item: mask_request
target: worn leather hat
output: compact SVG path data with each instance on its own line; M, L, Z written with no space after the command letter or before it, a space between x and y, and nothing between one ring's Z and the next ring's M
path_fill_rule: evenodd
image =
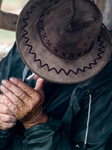
M102 16L99 10L92 0L30 0L25 6L21 12L18 20L16 32L16 37L17 47L21 57L24 62L32 72L45 79L46 80L53 82L69 84L80 82L85 80L95 75L102 70L102 69L106 64L110 58L112 46L111 45L111 39L106 29L102 25Z

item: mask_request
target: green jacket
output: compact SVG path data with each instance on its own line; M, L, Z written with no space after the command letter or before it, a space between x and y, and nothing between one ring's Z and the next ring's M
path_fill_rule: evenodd
M92 97L91 108L89 125L87 137L87 150L112 150L112 61L110 60L103 70L99 74L92 78L86 81L77 84L69 85L64 85L52 84L55 90L51 92L52 96L50 98L46 98L50 95L49 91L51 90L50 87L45 86L45 91L46 101L44 105L44 111L48 114L49 118L48 122L43 124L37 125L27 130L24 129L20 122L17 122L17 125L13 128L6 131L0 130L0 150L73 150L78 149L76 150L81 150L84 144L87 127L88 110L89 106L90 94ZM3 59L0 63L0 80L5 79L9 79L12 75L24 81L25 77L31 73L22 61L19 55L15 43L13 47L9 53L7 57ZM35 86L35 82L32 78L28 84L33 87Z

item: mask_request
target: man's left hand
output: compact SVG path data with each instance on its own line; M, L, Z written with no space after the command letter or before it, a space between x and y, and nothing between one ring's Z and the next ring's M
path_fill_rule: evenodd
M3 95L4 101L4 102L11 111L15 116L18 120L22 122L25 128L26 129L30 128L38 124L44 123L47 122L48 118L46 114L43 111L44 96L43 85L44 81L42 78L38 78L36 82L36 86L35 89L34 89L25 83L18 79L13 77L14 78L10 78L10 80L4 80L2 81L1 90L3 92L4 96Z

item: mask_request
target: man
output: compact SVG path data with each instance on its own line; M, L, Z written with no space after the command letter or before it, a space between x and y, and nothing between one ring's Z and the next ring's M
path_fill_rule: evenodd
M0 114L0 148L4 150L14 149L23 150L58 150L62 149L67 150L81 149L96 150L110 150L112 147L111 141L112 135L112 93L111 87L112 79L111 75L112 71L111 66L112 66L112 62L110 58L112 46L110 37L104 26L102 26L102 15L96 6L93 1L87 0L59 0L61 1L55 0L32 0L27 3L20 15L17 27L17 38L16 42L20 56L18 54L16 44L5 59L2 60L1 65L1 78L2 82L1 89L2 92L0 101L1 105ZM28 84L24 83L26 76L30 75L31 71L36 74L34 78L36 82L32 79L28 81ZM21 55L22 61L20 58Z

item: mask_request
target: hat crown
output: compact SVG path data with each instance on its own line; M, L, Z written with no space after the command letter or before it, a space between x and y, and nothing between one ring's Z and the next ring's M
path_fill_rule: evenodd
M93 2L89 0L67 0L66 3L61 2L51 7L44 11L40 18L39 25L40 33L43 43L47 46L48 50L52 52L58 56L59 57L61 57L65 59L76 59L82 56L90 51L92 46L93 46L95 40L100 31L102 22L102 16L99 10Z

